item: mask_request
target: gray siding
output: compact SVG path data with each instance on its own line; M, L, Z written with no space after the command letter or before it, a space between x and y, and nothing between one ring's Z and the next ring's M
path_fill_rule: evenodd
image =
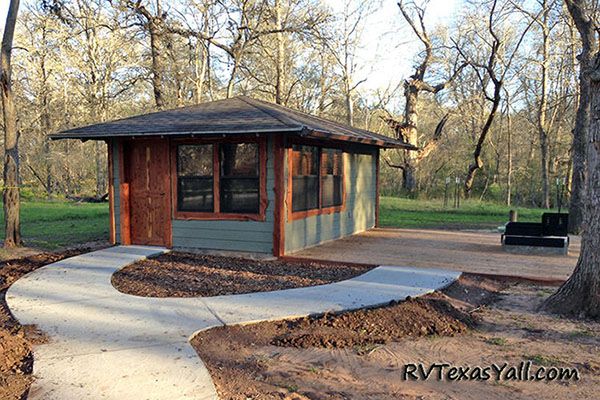
M307 218L290 221L286 221L285 228L285 253L296 251L308 247L370 229L375 226L376 182L376 150L371 149L364 151L360 153L344 153L346 207L344 211L338 213L318 215Z
M243 251L263 253L272 253L273 238L274 183L273 153L271 136L267 136L267 194L268 202L265 221L223 221L173 220L173 247L239 251Z
M346 209L339 213L320 215L293 221L287 221L287 210L284 210L285 222L285 251L288 253L346 236L372 228L375 224L376 184L376 158L377 150L370 147L358 147L344 154ZM273 247L274 212L275 199L274 188L274 173L272 139L269 135L267 143L267 191L268 203L265 221L172 220L173 248L189 248L272 253ZM120 227L119 174L118 143L112 140L113 152L113 168L115 201L114 208L116 241L120 244L121 238Z

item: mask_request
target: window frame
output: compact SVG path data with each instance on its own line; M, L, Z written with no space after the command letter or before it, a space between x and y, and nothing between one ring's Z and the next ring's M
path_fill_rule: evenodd
M346 209L346 173L345 169L346 163L346 152L341 144L317 142L307 139L294 138L288 141L286 148L287 166L287 184L286 203L288 220L290 221L307 218L313 216L320 215L324 215L342 212ZM292 154L294 145L313 146L319 148L318 157L319 179L319 188L318 199L319 207L314 209L303 211L293 211L293 161ZM341 172L342 190L341 197L342 201L341 205L337 205L326 207L322 207L322 180L324 171L321 154L323 148L341 150L342 154L341 163Z
M215 220L266 221L266 210L268 202L266 185L267 173L267 148L266 137L262 136L238 136L236 137L214 138L195 138L175 139L171 141L171 180L173 212L173 218L177 220ZM259 213L226 213L220 212L220 177L221 173L220 164L220 143L234 144L247 143L258 143L259 178ZM178 185L177 154L179 145L209 145L213 145L213 212L185 211L179 211L177 202L178 196Z

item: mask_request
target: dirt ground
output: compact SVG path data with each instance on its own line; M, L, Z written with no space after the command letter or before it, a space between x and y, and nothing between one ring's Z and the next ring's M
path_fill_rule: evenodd
M222 399L508 399L596 399L600 384L600 323L565 319L537 312L535 307L557 288L504 280L494 280L467 274L443 292L371 310L360 310L341 314L241 326L221 327L202 332L191 342L209 369ZM521 362L530 362L532 369L556 367L577 368L581 380L538 382L509 380L467 381L453 381L432 379L415 381L403 379L404 365L411 363L425 363L425 368L438 361L457 366L517 365Z
M576 264L580 249L580 237L572 236L568 256L549 255L529 255L513 254L503 251L500 242L500 234L480 231L455 231L404 229L386 229L378 228L294 253L292 257L348 262L449 269L473 273L531 277L537 279L564 280L570 276Z
M18 400L25 399L32 380L31 376L33 365L32 346L43 343L46 339L43 333L39 332L34 326L21 326L9 310L5 300L6 291L12 283L24 275L45 265L79 254L93 250L93 247L78 247L80 248L67 250L55 253L43 253L0 262L0 400Z
M171 252L130 265L115 273L112 278L113 285L120 291L127 294L150 297L181 297L214 296L268 291L318 285L349 279L366 272L373 267L367 265L312 262L289 262L278 260L269 261L177 252Z

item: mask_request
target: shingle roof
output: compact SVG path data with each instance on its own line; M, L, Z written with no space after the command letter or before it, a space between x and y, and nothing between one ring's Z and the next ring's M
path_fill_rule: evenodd
M301 135L306 137L323 138L358 142L383 147L415 148L411 145L389 137L314 116L289 108L243 96L233 98L135 116L118 120L81 127L50 135L51 139L67 139L100 140L114 137L149 136L228 135L262 133L284 133Z

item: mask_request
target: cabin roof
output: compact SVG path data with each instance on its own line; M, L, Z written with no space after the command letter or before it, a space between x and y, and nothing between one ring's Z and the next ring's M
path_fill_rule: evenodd
M270 133L283 133L319 139L339 140L362 143L381 147L415 149L411 144L366 130L349 126L278 105L244 96L238 96L232 98L204 103L196 105L145 114L67 130L51 135L51 139L66 139L99 140L120 137L171 136L209 136Z

